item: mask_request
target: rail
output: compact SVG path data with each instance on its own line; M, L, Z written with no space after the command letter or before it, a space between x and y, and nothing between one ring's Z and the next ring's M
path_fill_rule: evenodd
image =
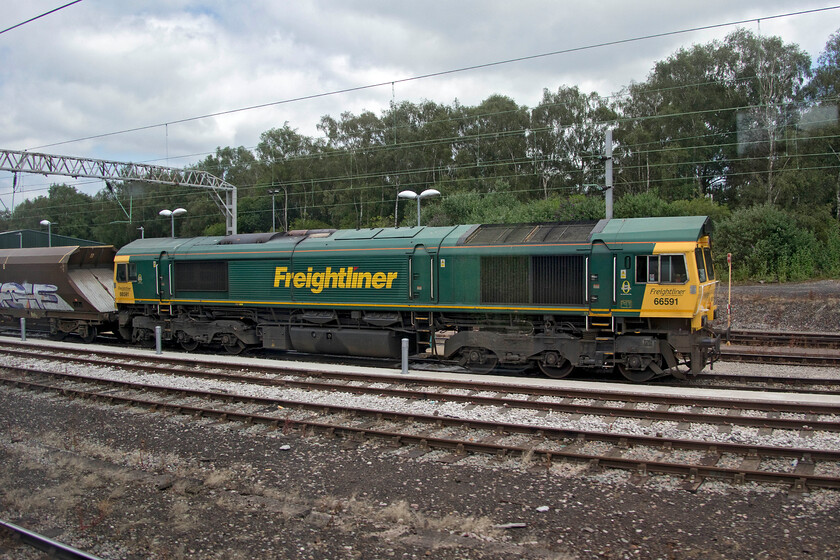
M65 544L61 543L12 523L0 520L0 529L11 533L14 538L27 545L43 552L47 554L48 558L63 560L102 560L98 557L87 553Z

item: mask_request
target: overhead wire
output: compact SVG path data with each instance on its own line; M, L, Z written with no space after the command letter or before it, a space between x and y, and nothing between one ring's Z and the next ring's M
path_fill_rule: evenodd
M83 0L75 0L66 4L46 12L22 22L2 30L0 30L0 34L2 34L27 24L35 21L48 15L50 15L82 1Z

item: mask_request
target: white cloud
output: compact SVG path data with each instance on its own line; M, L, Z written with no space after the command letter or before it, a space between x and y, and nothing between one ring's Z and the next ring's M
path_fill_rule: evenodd
M509 95L520 105L536 105L544 87L552 91L565 84L608 95L633 81L643 81L654 64L682 47L722 38L735 28L720 28L581 51L381 87L181 123L174 122L198 116L526 56L678 30L820 7L812 1L792 4L786 0L598 2L435 0L414 3L371 0L284 2L264 0L245 3L214 0L151 1L140 3L86 0L0 36L0 148L22 149L169 122L173 125L44 148L49 153L138 161L170 159L177 166L202 158L184 155L213 153L218 146L256 146L261 132L285 124L314 136L320 116L368 110L378 113L394 100L477 103L494 93ZM800 46L816 58L831 33L837 30L837 11L761 21L760 32ZM34 0L5 6L0 27L6 27L57 7L52 0ZM10 204L11 175L0 172L0 201ZM758 33L757 22L745 26Z

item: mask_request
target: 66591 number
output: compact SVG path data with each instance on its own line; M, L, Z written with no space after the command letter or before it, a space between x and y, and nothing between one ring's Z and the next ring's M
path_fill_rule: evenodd
M655 306L656 305L678 305L678 298L674 297L662 297L660 298L654 298L653 302Z

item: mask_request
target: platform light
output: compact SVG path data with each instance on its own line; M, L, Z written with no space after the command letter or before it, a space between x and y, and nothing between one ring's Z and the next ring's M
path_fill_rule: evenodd
M159 215L166 217L170 217L171 221L171 237L175 238L175 229L174 222L175 216L186 214L187 210L183 208L176 208L175 210L171 210L165 209L160 211Z
M440 195L441 193L435 189L426 189L418 195L418 194L413 191L405 190L398 193L398 198L416 199L417 203L417 226L420 227L420 203L421 199Z
M52 246L51 241L51 225L52 225L51 221L44 219L40 221L40 225L47 226L48 228L48 246L50 247Z

